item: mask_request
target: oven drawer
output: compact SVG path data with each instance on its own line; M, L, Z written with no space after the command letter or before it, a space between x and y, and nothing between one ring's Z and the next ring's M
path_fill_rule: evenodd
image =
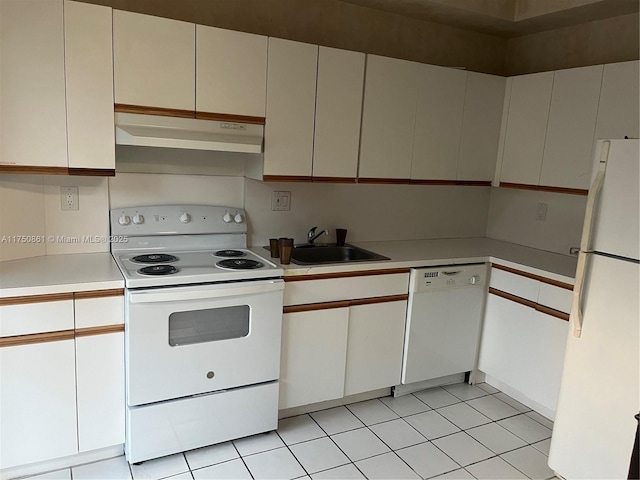
M213 394L191 397L144 406L127 408L127 436L125 446L127 460L131 463L138 462L276 429L278 421L278 381L264 384L234 389Z
M127 405L133 406L277 380L279 376L283 285L281 280L262 281L156 289L127 292L126 327L125 334L127 373Z

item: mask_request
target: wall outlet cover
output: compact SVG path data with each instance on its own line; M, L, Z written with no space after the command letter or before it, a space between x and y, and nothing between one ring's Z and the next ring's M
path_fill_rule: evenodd
M79 204L78 187L74 186L62 186L60 191L61 205L61 210L66 211L75 211L79 210Z
M546 221L548 204L546 203L539 203L537 204L536 213L536 220L538 221L542 221L542 222Z
M291 191L275 191L272 194L271 211L289 211L291 203Z

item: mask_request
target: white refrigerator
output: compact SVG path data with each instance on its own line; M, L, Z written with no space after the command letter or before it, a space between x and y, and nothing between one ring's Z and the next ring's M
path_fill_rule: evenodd
M598 140L595 151L592 184L589 193L577 268L570 328L549 458L549 466L560 476L567 479L616 479L627 478L637 425L634 415L640 411L640 327L640 263L639 208L640 160L640 140Z

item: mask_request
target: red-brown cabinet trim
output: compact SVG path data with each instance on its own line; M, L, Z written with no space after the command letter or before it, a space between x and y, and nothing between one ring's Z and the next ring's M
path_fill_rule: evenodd
M510 267L503 266L498 264L492 264L492 268L494 268L518 275L536 280L544 283L562 288L568 290L573 290L573 285L555 280L550 279L545 277L515 269Z
M359 271L340 272L304 275L296 275L284 276L283 278L285 282L331 279L358 277L378 275L405 274L410 272L410 268L392 268L388 269L367 270Z
M537 303L497 289L490 287L489 289L489 293L516 303L526 306L540 312L560 319L565 321L569 321L570 315L566 313Z

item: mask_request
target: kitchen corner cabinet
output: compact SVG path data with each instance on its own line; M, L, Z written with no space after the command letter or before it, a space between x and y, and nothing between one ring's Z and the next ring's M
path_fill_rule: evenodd
M115 295L95 298L95 292L85 292L78 294L68 293L19 298L0 299L0 413L0 455L3 469L69 456L82 452L122 444L124 440L124 378L123 297L120 289Z
M267 95L265 136L264 145L264 176L286 176L310 178L312 174L314 128L318 53L318 46L309 44L269 37L267 77Z
M569 285L562 286L522 275L523 272L505 271L494 265L492 269L489 294L486 302L478 369L502 383L512 388L544 409L546 415L552 415L556 410L569 325L568 321L572 295Z
M410 178L417 102L418 98L420 64L403 60L372 55L367 55L363 108L359 168L359 178L366 178L406 180Z
M639 96L640 74L639 76L640 61L634 61L609 64L604 65L604 69L595 132L595 139L618 139L627 137L632 138L640 138L638 105L640 101Z
M413 152L411 164L411 180L456 180L460 140L467 76L467 71L424 64L418 66L418 96L415 117L415 127L413 139Z
M315 118L313 163L312 174L314 178L337 179L351 179L355 181L357 170L364 82L365 54L357 52L319 46Z
M314 279L312 275L289 281L285 285L279 408L284 409L326 401L400 384L408 287L408 272L404 271L372 274L358 271L347 277Z
M113 21L114 90L116 103L121 104L195 111L195 24L119 10L113 10Z
M111 175L115 166L111 42L112 44L111 8L64 0L35 0L28 2L17 0L3 0L0 4L0 78L2 102L0 113L0 172ZM37 131L37 141L33 140Z
M195 81L196 103L195 107L198 112L209 112L265 118L268 37L264 36L200 25L196 25L196 46Z
M468 72L467 77L457 169L456 179L460 181L480 181L491 182L494 178L500 133L506 81L504 77L473 72Z

